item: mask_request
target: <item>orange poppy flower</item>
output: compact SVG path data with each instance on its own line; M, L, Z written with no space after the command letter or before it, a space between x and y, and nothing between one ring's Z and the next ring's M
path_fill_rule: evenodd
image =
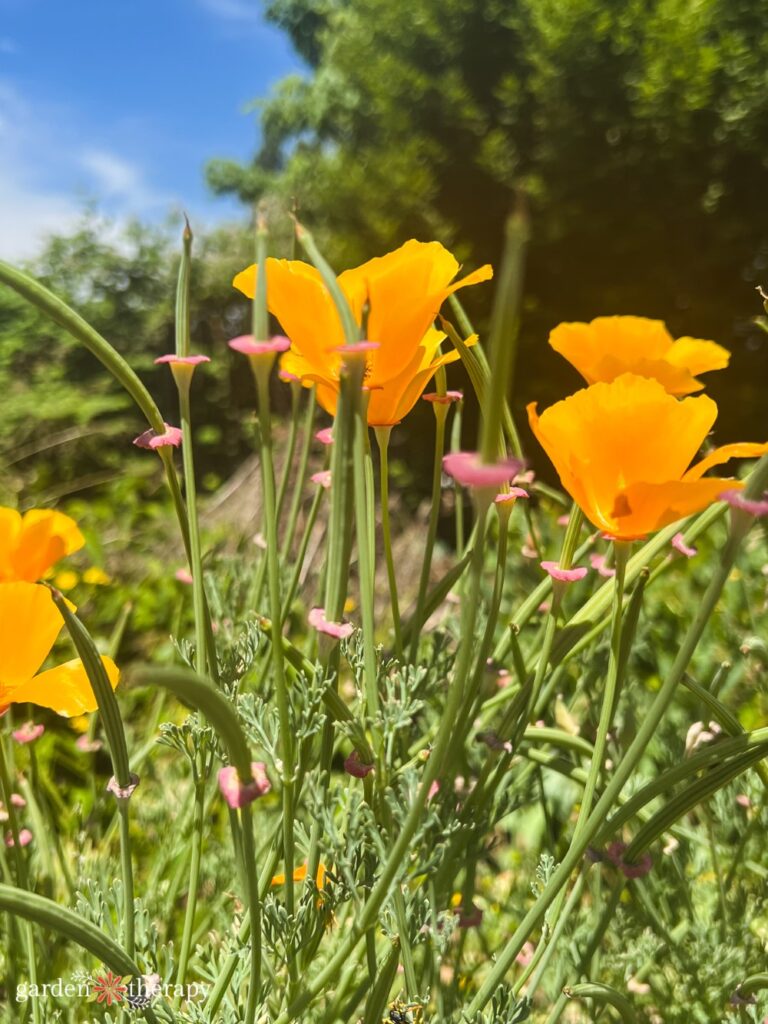
M76 659L42 672L37 672L50 652L64 623L47 587L24 581L0 583L0 708L12 703L28 702L51 709L61 716L71 717L95 710L97 703L81 661ZM113 688L118 684L119 672L113 661L105 656L103 662Z
M552 461L564 487L595 526L617 539L637 539L708 506L726 489L744 486L729 479L703 477L704 472L733 458L752 458L768 452L768 444L746 443L730 444L716 449L691 468L689 466L717 417L717 405L706 396L676 400L658 381L626 373L610 383L597 383L550 407L539 416L534 402L527 407L531 428Z
M22 515L15 509L0 507L0 582L24 580L32 583L41 578L57 561L82 547L85 542L83 536L74 521L62 513L52 510L33 509Z
M633 316L608 316L596 318L589 323L576 322L560 324L550 332L549 344L578 370L588 383L609 382L626 372L658 380L670 394L681 396L701 390L704 385L695 378L698 374L724 368L729 364L730 352L714 342L686 337L674 341L662 321Z
M318 865L316 880L316 886L320 891L324 886L327 870L324 864L321 861ZM296 868L293 873L293 880L296 882L305 881L308 869L306 862L304 864ZM271 880L271 886L274 887L285 885L285 874L281 873L274 876Z
M339 275L338 282L362 331L363 313L367 306L366 339L378 346L366 354L365 386L370 390L368 421L371 426L395 425L409 412L439 366L459 358L457 352L436 355L444 335L432 326L444 299L459 288L491 279L493 270L488 264L458 281L453 281L460 264L439 242L422 243L411 239L398 249ZM306 262L267 259L268 306L291 341L291 350L282 357L281 368L308 384L316 383L319 403L332 415L335 411L345 335L336 308L319 272ZM235 276L234 285L250 298L255 294L256 269L253 265Z

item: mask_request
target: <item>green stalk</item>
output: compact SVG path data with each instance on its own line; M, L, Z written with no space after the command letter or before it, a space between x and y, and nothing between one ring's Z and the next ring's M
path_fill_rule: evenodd
M397 582L393 558L389 500L389 466L388 455L391 427L375 427L375 432L380 454L380 504L381 508L383 541L390 593L395 643L395 651L398 658L402 657L403 647L401 624L398 597Z
M455 531L455 543L457 556L460 560L464 553L465 538L464 529L464 499L462 487L455 479L453 483L454 497ZM461 450L461 437L463 400L455 404L451 430L450 448L453 453Z
M316 401L314 387L309 392L303 427L303 442L299 465L292 496L287 525L283 538L283 542L281 550L281 560L287 561L293 542L300 509L302 501L313 436L313 428L316 409Z
M442 464L445 441L445 428L448 406L440 403L433 403L436 424L431 499L429 520L421 571L416 608L411 624L412 630L409 658L410 663L415 663L421 631L423 625L424 605L428 588L434 547L439 519L441 498Z
M23 850L21 846L16 809L11 799L13 788L7 762L4 737L0 735L0 791L6 811L13 841L13 857L15 862L17 883L21 890L29 891L30 887ZM25 919L21 929L25 942L30 984L36 985L38 980L33 928L31 922ZM41 1024L40 1008L35 1000L32 1007L34 1024Z
M290 1006L278 1016L274 1024L286 1024L297 1017L337 975L375 920L379 910L389 894L390 887L403 866L409 845L419 825L431 786L443 769L455 717L461 704L471 665L474 646L474 635L483 565L483 549L481 544L477 544L473 553L470 589L462 608L461 642L453 677L449 686L445 707L433 748L425 765L421 783L407 816L383 866L379 878L356 920L351 923L348 933L331 959ZM483 504L478 513L479 535L483 533L488 510L487 504Z
M740 543L751 523L742 514L733 514L730 534L719 564L712 577L667 678L656 696L633 741L587 821L579 838L571 846L540 896L497 957L493 967L467 1009L469 1017L482 1011L510 968L528 936L540 925L547 910L582 858L593 835L597 833L610 809L642 757L672 700L718 601L733 566ZM764 456L751 476L748 494L761 493L768 475L768 458Z

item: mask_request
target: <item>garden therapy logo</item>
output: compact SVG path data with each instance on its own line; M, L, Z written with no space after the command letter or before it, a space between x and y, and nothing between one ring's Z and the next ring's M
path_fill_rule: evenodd
M184 999L190 1001L206 997L209 986L205 983L175 984L163 983L158 974L143 975L139 977L120 976L107 969L92 973L82 971L74 973L68 980L61 978L41 984L21 983L16 987L16 1002L23 1003L28 1001L47 998L74 999L101 1004L108 1006L119 1005L123 1008L142 1009L161 997Z

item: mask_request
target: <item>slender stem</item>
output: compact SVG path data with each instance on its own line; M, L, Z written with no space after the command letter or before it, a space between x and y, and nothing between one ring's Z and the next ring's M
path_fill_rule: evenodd
M253 1024L261 991L262 949L261 909L257 868L257 862L253 831L253 821L250 806L246 805L241 811L243 859L248 903L251 941L250 946L250 970L245 1024Z
M281 757L283 765L283 847L285 871L285 889L286 911L290 919L294 913L294 809L293 804L294 782L294 750L290 708L285 671L282 632L279 627L282 620L278 546L269 382L269 366L259 365L256 370L261 434L262 478L264 509L266 524L267 560L270 606L270 614L274 627L271 632L272 652L275 683L275 693L279 720Z
M511 966L527 938L541 923L547 910L580 861L592 837L602 825L606 815L615 802L628 779L638 764L673 698L681 679L716 606L735 559L739 543L745 531L733 528L720 562L700 603L694 620L690 626L667 678L656 696L640 726L634 740L616 769L615 775L606 788L585 824L580 836L574 841L544 890L499 954L493 966L467 1009L468 1016L482 1011ZM768 460L764 466L768 472Z
M375 433L380 453L380 503L381 509L383 542L388 576L395 642L395 650L398 657L402 655L403 645L396 576L392 548L392 544L389 499L389 465L388 456L391 427L376 427Z
M203 580L202 557L197 508L189 381L179 384L179 398L183 437L182 448L186 505L189 528L190 550L190 569L192 577L193 602L195 626L195 668L199 675L205 675L206 665L206 650L205 627L206 610Z
M177 976L178 984L184 985L188 967L192 943L199 885L204 824L205 785L199 771L199 762L197 758L193 770L195 776L194 783L194 805L192 829L190 840L191 855L187 891L187 898Z
M316 403L314 388L309 391L303 427L304 438L288 516L288 520L282 543L281 557L284 561L288 558L293 542L304 492L304 488L311 449Z
M444 450L447 406L436 402L433 406L436 422L431 501L428 529L420 578L416 609L412 622L413 629L409 657L410 662L415 662L422 625L423 610L429 582L433 552L437 531L441 502L442 462Z

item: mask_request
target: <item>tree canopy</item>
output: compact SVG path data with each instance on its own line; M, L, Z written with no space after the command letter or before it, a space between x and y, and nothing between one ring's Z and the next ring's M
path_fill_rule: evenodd
M207 171L213 188L251 201L268 193L298 204L302 216L323 233L328 250L341 267L390 248L409 237L438 237L472 264L499 257L504 221L517 189L526 192L533 217L521 356L540 396L559 393L565 373L544 345L547 332L558 321L629 312L664 318L674 333L714 338L734 350L734 373L710 386L728 409L726 432L739 431L754 410L752 382L768 372L768 349L750 319L761 310L753 293L768 261L768 215L762 195L768 172L768 24L751 0L426 0L394 5L387 0L268 0L267 16L284 29L307 64L307 73L283 80L261 109L262 146L248 167L214 160Z

